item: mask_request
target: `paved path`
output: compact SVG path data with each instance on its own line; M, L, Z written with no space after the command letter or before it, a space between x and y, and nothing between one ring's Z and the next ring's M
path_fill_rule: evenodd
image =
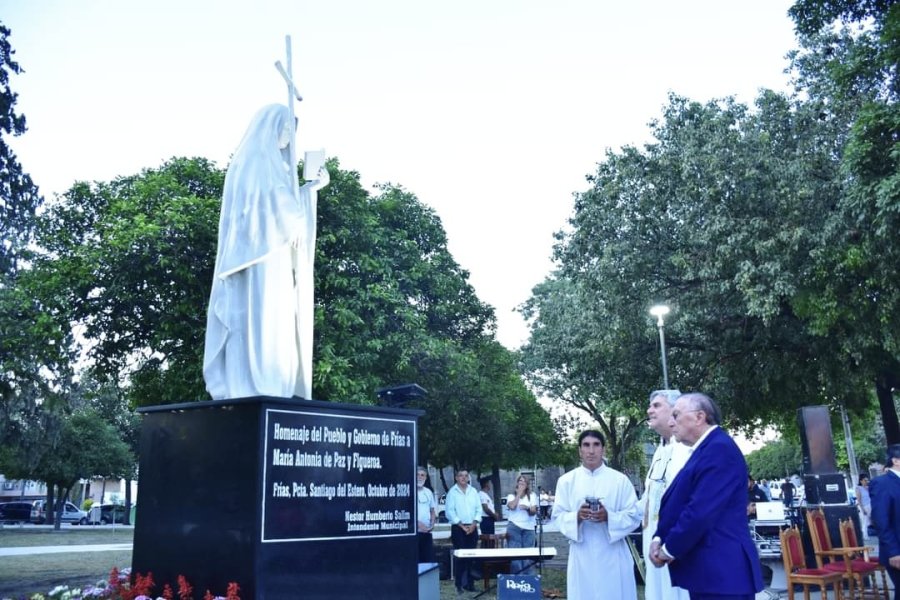
M129 550L133 547L131 543L118 543L116 544L67 545L53 546L29 546L0 548L0 556L18 556L40 554L84 552L117 551Z

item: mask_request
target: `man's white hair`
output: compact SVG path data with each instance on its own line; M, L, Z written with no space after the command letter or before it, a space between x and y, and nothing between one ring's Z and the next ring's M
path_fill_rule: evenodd
M669 404L670 406L674 406L679 396L681 396L681 392L676 389L662 389L653 391L649 396L649 402L652 402L655 397L659 396L663 396Z

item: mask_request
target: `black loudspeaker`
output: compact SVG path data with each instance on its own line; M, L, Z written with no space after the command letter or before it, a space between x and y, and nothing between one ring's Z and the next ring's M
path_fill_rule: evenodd
M820 504L829 505L846 505L848 501L845 479L843 473L832 473L828 474L804 475L805 498L808 505Z
M838 471L836 463L829 410L827 406L812 406L799 409L798 420L803 456L803 469L805 474L832 474Z

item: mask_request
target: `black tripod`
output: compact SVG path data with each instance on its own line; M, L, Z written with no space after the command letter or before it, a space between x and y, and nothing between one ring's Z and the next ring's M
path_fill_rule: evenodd
M543 515L541 509L540 499L542 490L540 486L537 486L538 495L537 496L538 501L537 510L537 534L538 556L538 572L542 580L543 562L542 558L543 546Z

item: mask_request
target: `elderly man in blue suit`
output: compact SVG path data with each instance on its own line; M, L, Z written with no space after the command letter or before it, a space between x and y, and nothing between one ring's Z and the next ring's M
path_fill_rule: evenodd
M720 412L713 400L704 394L690 393L680 396L672 410L673 434L677 440L691 447L690 458L662 497L658 525L650 550L651 559L657 567L668 563L672 583L689 591L691 600L752 600L763 587L759 557L747 524L747 491L748 472L743 455L731 437L719 427Z
M876 478L868 485L871 499L871 516L879 541L879 561L886 567L895 591L894 600L900 600L900 444L893 444L888 447L886 455L886 473Z

